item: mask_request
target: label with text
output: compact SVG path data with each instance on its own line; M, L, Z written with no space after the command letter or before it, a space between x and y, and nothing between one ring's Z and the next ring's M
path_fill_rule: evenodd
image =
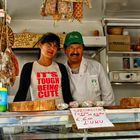
M112 127L114 126L109 119L108 119L104 110L103 107L91 107L89 108L71 108L70 110L75 121L78 129L91 128L106 127Z

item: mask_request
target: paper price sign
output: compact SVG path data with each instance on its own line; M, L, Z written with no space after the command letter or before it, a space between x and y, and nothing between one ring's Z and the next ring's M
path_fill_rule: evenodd
M70 110L77 126L79 130L80 129L89 128L106 127L112 127L114 126L106 116L106 114L103 108L104 107L92 107L88 108L71 108Z

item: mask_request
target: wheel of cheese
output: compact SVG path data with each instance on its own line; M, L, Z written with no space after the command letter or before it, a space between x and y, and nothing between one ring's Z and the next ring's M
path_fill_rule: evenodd
M54 110L56 109L55 100L37 100L33 101L29 101L13 102L8 104L8 109L10 112L14 112L27 111L41 111Z

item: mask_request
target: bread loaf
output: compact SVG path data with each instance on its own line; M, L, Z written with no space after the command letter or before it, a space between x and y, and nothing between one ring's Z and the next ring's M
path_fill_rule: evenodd
M10 112L25 111L41 111L50 110L54 110L56 109L55 100L36 100L34 101L27 101L17 102L13 102L8 104L8 109Z
M140 97L129 97L125 98L122 98L120 101L120 106L122 107L126 107L129 108L127 107L135 108L139 108L140 106Z

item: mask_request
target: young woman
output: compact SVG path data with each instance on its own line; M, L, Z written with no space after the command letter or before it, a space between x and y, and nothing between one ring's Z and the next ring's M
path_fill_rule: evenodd
M28 90L30 87L31 100L40 100L55 99L56 103L64 103L62 102L68 103L73 100L70 91L69 81L67 71L64 65L53 61L53 59L58 50L60 46L60 40L58 36L56 34L52 33L47 33L39 40L40 56L40 57L37 61L25 63L23 67L21 72L19 88L15 96L14 101L14 102L21 101L25 101L27 96Z

